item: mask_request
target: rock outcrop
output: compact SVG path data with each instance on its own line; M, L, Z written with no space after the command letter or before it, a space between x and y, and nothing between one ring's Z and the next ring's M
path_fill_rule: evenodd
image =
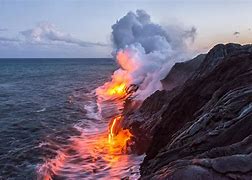
M252 179L252 45L227 44L227 45L220 44L211 49L199 64L198 68L173 68L176 73L172 72L163 80L166 84L166 90L156 92L145 100L139 110L132 114L127 114L123 125L129 127L135 135L137 147L140 152L146 152L146 156L141 166L141 179L235 179ZM178 79L178 83L174 82L177 72L183 72L188 75ZM172 74L176 74L172 78Z
M161 81L162 84L164 89L167 91L169 91L175 88L175 87L183 85L185 82L185 81L189 79L195 71L197 69L198 69L204 59L206 55L205 54L201 54L191 60L184 62L176 63L172 68L166 77L162 80Z

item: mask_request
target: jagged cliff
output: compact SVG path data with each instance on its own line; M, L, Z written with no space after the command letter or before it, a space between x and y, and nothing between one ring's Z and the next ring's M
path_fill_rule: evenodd
M146 156L141 166L141 179L229 179L252 179L252 45L226 44L228 45L218 44L205 56L176 66L173 69L162 82L165 86L165 90L156 92L145 100L137 112L127 114L123 125L131 129L135 136L136 145L136 149L139 153L146 152ZM184 75L178 77L180 73Z
M191 60L184 62L176 63L172 68L167 76L162 80L161 80L163 87L166 91L171 90L176 87L179 86L183 85L188 78L193 74L196 69L198 69L202 62L206 56L205 54L201 54Z

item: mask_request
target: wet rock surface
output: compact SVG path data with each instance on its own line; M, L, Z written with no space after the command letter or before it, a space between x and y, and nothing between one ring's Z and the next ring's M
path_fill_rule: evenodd
M141 179L252 179L252 45L227 44L227 45L220 44L211 49L204 59L185 81L180 79L176 86L162 91L158 91L145 100L137 112L127 115L123 125L130 128L135 135L138 152L146 152L146 156L141 166ZM165 84L169 87L169 81Z

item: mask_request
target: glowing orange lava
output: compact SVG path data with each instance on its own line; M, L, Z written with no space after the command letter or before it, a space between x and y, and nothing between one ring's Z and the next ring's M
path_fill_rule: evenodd
M126 84L124 83L120 83L122 84L115 85L115 86L108 89L108 93L109 95L113 95L117 94L117 95L121 96L125 95L126 91Z
M38 168L39 176L44 180L52 180L54 175L62 175L67 170L74 173L79 172L86 175L87 177L91 175L97 174L97 177L103 175L103 172L109 171L110 177L115 177L123 171L121 167L127 167L131 162L130 158L122 154L129 153L128 149L130 141L133 136L128 129L123 129L121 126L122 116L116 116L111 121L107 133L106 131L90 133L91 132L82 132L80 136L75 136L69 139L70 144L61 148L61 149L57 151L57 156L53 159L48 160ZM111 78L111 81L104 84L96 89L97 103L99 111L102 112L102 107L107 105L111 106L115 106L116 112L112 111L113 114L120 114L125 102L126 98L130 96L130 92L128 92L127 88L134 84L132 75L139 65L130 52L124 51L119 51L116 58L120 68L114 72ZM76 164L76 162L81 162L81 164ZM73 102L71 98L69 102Z
M98 96L98 97L102 97L104 99L116 99L125 97L127 94L126 90L127 84L125 80L119 76L115 77L113 75L113 81L105 83L105 84L97 89L96 92Z
M124 51L119 51L116 57L119 64L121 68L114 72L113 74L110 82L106 82L104 85L96 89L96 93L98 96L98 104L104 100L109 100L113 102L117 102L115 104L119 110L122 107L119 105L123 104L128 95L127 88L129 88L133 81L132 82L132 77L130 76L130 72L133 72L137 67L137 65L128 52ZM126 128L126 130L121 128L121 122L122 116L116 116L111 122L109 129L108 142L112 149L121 149L126 151L127 146L127 142L129 141L132 136L132 134ZM122 103L118 103L119 100ZM101 101L99 100L102 99Z
M109 130L108 141L109 143L112 148L120 149L125 152L127 147L127 143L130 139L132 136L128 129L122 129L120 126L120 122L122 118L123 117L119 116L115 118L114 118L110 127L109 126Z
M124 98L127 94L127 90L126 90L130 85L134 83L133 81L132 74L138 67L140 65L138 65L133 57L131 57L130 53L125 51L119 51L117 54L116 58L118 63L121 67L119 69L115 71L111 77L111 81L106 83L102 86L96 89L96 93L100 98L108 100L109 99L113 99Z

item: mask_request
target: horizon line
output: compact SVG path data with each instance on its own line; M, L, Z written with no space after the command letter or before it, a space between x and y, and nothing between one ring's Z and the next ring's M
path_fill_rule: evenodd
M92 57L88 58L90 57L76 58L72 58L66 57L68 58L62 58L48 57L26 57L28 58L24 57L17 57L11 58L13 57L9 57L3 58L5 57L0 57L0 61L2 59L115 59L112 57Z

